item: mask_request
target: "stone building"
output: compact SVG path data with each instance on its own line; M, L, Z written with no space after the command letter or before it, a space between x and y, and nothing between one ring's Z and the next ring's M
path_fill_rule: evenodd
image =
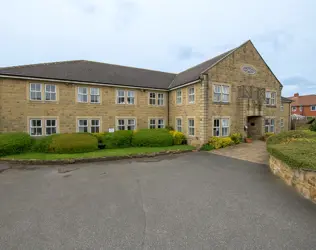
M250 40L238 47L180 73L176 74L81 60L0 68L0 132L25 131L34 136L42 136L57 133L84 132L93 132L113 130L151 128L162 128L168 125L179 131L183 131L192 145L200 145L206 142L210 136L227 136L234 132L247 133L254 138L258 138L266 132L278 132L289 129L290 101L281 97L282 85L260 55ZM244 130L247 125L248 131Z

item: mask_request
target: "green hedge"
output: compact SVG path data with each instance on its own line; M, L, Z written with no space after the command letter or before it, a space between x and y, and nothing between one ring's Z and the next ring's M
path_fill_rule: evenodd
M70 153L77 153L90 152L98 150L98 141L96 137L88 133L71 133L69 134L58 134L41 138L36 140L35 144L33 145L32 150L36 152L55 153L65 154Z
M169 146L173 145L173 137L169 132L167 129L141 129L143 130L136 131L133 136L132 141L132 146L137 147L160 147Z
M288 131L273 136L268 139L267 144L267 149L270 154L275 157L286 163L289 167L294 168L316 169L316 133L309 131Z
M20 132L16 133L4 133L0 134L0 156L4 156L6 155L22 153L23 152L29 150L32 144L32 140L29 134Z
M105 148L113 149L114 148L124 148L131 147L133 134L133 131L127 130L119 130L121 131L116 131L112 133L105 133L105 134L102 138L102 142L105 146Z

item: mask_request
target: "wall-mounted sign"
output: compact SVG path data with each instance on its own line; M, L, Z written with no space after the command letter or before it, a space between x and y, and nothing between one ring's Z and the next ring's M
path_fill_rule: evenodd
M114 128L110 128L108 129L110 133L112 133L116 130Z
M250 75L256 74L256 69L251 66L247 65L243 65L245 66L242 66L242 71L247 74L252 74Z

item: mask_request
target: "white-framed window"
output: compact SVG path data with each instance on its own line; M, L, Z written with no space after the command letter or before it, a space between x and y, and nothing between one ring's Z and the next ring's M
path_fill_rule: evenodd
M222 85L214 84L213 87L214 102L223 102L228 103L229 101L230 90L230 86L226 85Z
M127 91L127 104L135 104L135 92L133 91Z
M86 87L78 87L78 102L80 102L84 103L88 102L88 88Z
M311 111L316 111L316 105L312 105L311 107Z
M282 103L280 106L280 111L283 112L284 110L284 105Z
M149 126L150 129L155 129L156 127L156 119L150 119Z
M194 136L195 134L195 120L192 118L188 118L188 135L190 136Z
M266 91L266 104L268 105L272 105L272 106L276 105L276 92L268 91Z
M50 135L58 133L57 132L57 123L56 119L46 119L45 122L45 131L46 135Z
M182 132L183 131L182 128L182 119L180 118L176 118L176 129L178 132Z
M50 84L45 84L45 100L48 101L56 101L56 85Z
M176 104L182 104L182 90L178 89L177 91L176 89Z
M218 137L220 136L225 137L229 136L230 132L230 119L228 118L214 118L213 121L213 136L217 136Z
M88 131L88 119L78 119L78 132L83 133L87 133Z
M269 119L265 119L265 130L266 134L267 132L271 132L274 133L275 131L275 119L271 118L267 118Z
M158 124L157 126L158 130L160 128L164 128L165 126L164 119L158 119L157 124Z
M117 130L135 130L136 128L136 119L132 118L118 118L117 121Z
M149 104L152 105L156 105L156 93L154 92L150 92L149 95Z
M42 120L40 119L30 119L30 135L33 136L42 136L43 134Z
M90 88L90 102L93 103L100 103L100 89L98 88Z
M296 106L292 106L292 110L294 113L297 109Z
M191 104L195 102L195 89L194 87L190 87L189 89L188 87L188 103L192 103Z
M283 128L284 126L284 119L282 118L280 118L280 127Z
M90 129L91 133L99 133L100 131L100 120L98 119L91 119L90 122Z
M125 104L125 91L123 90L117 90L117 104Z
M42 84L38 83L31 83L30 86L30 100L42 100Z
M158 106L163 106L164 104L164 94L162 93L158 93L158 103L157 101Z

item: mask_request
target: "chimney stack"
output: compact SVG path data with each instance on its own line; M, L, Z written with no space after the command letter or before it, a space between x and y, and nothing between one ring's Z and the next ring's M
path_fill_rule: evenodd
M295 97L299 97L299 93L295 93L294 96Z

